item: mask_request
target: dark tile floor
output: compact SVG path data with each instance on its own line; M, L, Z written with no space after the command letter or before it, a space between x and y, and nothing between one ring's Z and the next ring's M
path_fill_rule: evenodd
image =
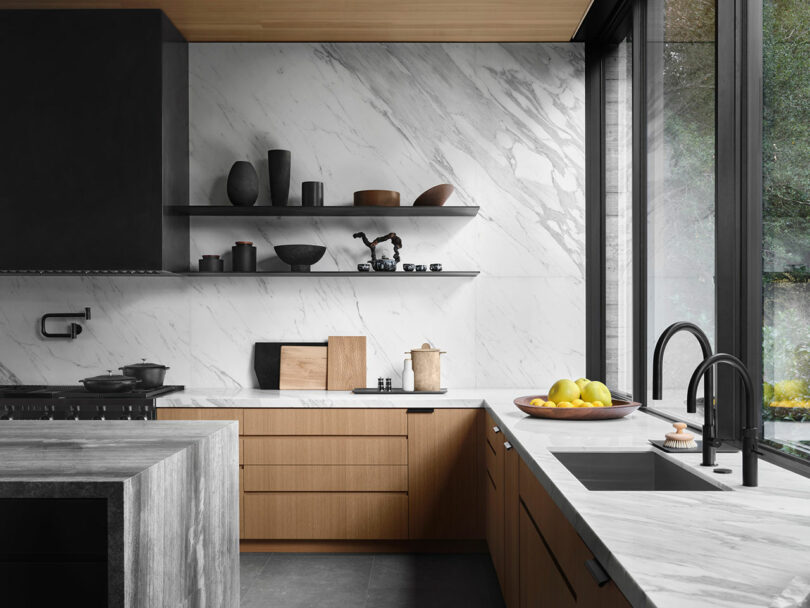
M247 608L503 608L503 603L495 573L488 554L293 554L241 553L241 607Z

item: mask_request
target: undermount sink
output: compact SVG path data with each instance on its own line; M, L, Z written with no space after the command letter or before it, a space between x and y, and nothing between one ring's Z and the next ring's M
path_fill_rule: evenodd
M594 491L721 491L730 489L721 484L702 477L679 463L653 451L631 451L625 452L595 451L555 452L553 454L587 489Z

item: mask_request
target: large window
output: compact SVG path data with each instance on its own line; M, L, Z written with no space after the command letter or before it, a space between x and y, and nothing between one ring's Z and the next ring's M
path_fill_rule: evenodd
M805 0L766 0L763 4L763 338L762 358L764 438L781 449L799 456L810 457L810 6Z
M647 386L646 405L698 424L702 423L702 398L698 402L699 412L688 416L685 405L686 389L692 372L703 358L698 342L689 334L681 333L672 338L666 349L663 368L663 400L653 401L651 393L653 354L656 341L664 329L675 322L687 321L700 326L714 346L715 326L715 56L715 0L649 0L646 5L646 165L647 185L646 214Z

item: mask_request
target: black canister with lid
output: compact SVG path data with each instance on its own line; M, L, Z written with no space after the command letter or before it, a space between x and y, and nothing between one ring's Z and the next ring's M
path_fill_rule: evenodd
M257 266L257 249L250 241L237 241L232 248L232 264L233 272L256 272Z
M224 267L223 262L219 255L211 254L204 254L199 261L199 272L223 272Z

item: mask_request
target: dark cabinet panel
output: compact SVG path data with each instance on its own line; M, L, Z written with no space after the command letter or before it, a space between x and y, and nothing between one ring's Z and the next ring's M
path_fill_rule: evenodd
M0 212L5 230L0 243L1 269L72 270L186 270L188 266L188 220L164 215L164 206L188 203L188 44L160 10L123 10L27 11L0 11L0 65L5 93L0 96Z

